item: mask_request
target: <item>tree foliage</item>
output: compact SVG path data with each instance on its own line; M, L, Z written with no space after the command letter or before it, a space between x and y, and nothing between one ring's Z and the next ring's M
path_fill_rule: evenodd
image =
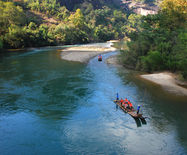
M1 43L4 48L15 48L35 46L55 45L60 44L72 44L92 42L100 42L112 39L116 39L123 38L127 29L125 26L128 22L127 21L127 15L121 10L109 5L104 2L113 1L111 0L99 0L98 3L92 1L88 1L80 2L78 6L74 5L75 11L69 11L66 7L61 5L60 1L54 0L30 0L7 2L0 0L0 27L1 25L0 33ZM57 21L56 24L50 24L42 22L44 16L48 16L47 17ZM36 16L31 16L30 13L37 14ZM37 15L39 18L37 19Z
M130 32L129 36L132 41L128 43L129 51L122 51L123 60L124 64L133 68L150 72L158 70L163 70L180 71L185 79L187 76L187 29L186 20L187 14L186 10L187 4L185 0L164 0L161 5L162 9L158 14L154 15L150 15L142 17L142 23L140 28L134 32ZM131 24L134 25L134 23Z

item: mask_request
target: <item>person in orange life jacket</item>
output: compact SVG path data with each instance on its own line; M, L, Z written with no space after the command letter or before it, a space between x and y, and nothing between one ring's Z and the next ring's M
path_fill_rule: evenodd
M120 102L121 106L124 101L121 97L121 99Z
M128 103L126 102L128 101L126 97L125 100L124 99L122 104L124 105L122 106L126 108Z
M129 99L129 108L132 109L133 107L132 103L131 103Z
M129 100L125 99L126 108L130 108L130 104Z
M127 98L125 98L124 103L127 104L128 104L128 102Z
M126 108L126 104L124 100L122 103L122 106Z
M99 54L98 59L102 59L102 56L100 55Z
M124 103L124 107L127 108L128 106L128 104L126 103Z

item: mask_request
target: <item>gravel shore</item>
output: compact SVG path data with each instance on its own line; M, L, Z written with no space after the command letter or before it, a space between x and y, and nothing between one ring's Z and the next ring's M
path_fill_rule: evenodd
M117 49L113 47L110 47L110 43L105 45L108 45L105 47L101 46L87 45L80 46L74 47L70 47L63 50L61 54L61 58L65 60L72 61L76 61L84 63L88 62L91 58L97 56L97 55L109 52L115 51Z

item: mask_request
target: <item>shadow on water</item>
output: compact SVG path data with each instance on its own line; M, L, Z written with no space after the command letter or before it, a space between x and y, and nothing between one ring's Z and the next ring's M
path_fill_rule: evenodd
M140 118L142 124L146 125L147 123L146 118Z
M91 73L87 74L89 71L85 69L86 66L82 64L64 61L63 62L59 56L60 52L54 51L50 51L50 49L46 49L45 53L35 51L27 53L18 54L21 56L14 55L17 58L5 59L0 63L0 92L1 90L0 99L0 114L14 113L22 111L28 111L36 114L41 117L48 119L54 119L58 120L63 118L67 118L67 115L69 115L75 111L77 107L81 106L89 96L90 92L87 87L87 83L91 83L92 79ZM12 57L12 55L5 55L6 58ZM23 54L26 56L22 57Z
M142 125L140 119L136 118L134 118L134 119L136 123L137 127L141 127Z

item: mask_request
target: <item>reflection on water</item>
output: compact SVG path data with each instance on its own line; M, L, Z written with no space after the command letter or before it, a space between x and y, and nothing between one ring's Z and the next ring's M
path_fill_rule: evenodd
M61 60L60 55L59 47L53 48L38 49L25 53L21 52L10 53L1 57L0 64L0 144L0 153L3 154L101 154L187 154L187 136L186 138L187 125L186 121L187 115L185 111L187 107L186 99L166 93L159 87L138 79L134 76L132 72L121 68L116 68L110 65L105 64L104 61L98 63L97 58L92 59L87 65L79 63ZM117 91L121 97L126 97L132 102L135 107L140 103L143 114L147 117L146 122L142 120L136 120L118 108L113 102ZM104 60L109 56L116 53L109 53L102 56Z

